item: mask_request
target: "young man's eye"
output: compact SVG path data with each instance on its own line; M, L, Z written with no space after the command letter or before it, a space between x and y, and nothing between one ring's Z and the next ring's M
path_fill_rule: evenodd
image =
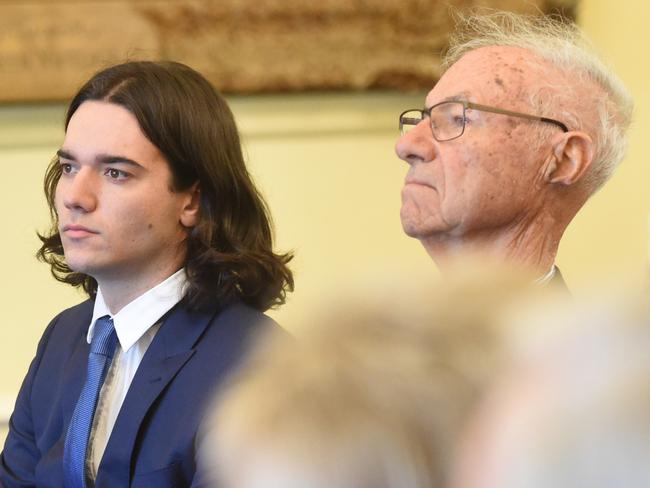
M124 171L118 169L112 168L107 168L105 172L105 175L112 179L117 180L123 180L127 178L128 178L129 174Z
M60 164L61 170L61 172L65 174L68 174L72 172L72 165L68 163L62 163Z

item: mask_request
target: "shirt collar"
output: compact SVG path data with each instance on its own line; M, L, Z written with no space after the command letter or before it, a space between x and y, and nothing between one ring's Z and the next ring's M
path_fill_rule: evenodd
M88 344L92 339L96 321L101 317L108 315L112 317L119 342L123 351L130 349L142 336L152 326L168 311L182 299L185 285L187 281L185 269L181 269L156 286L138 297L125 306L115 315L111 314L105 302L100 287L97 291L92 318L87 335Z
M549 271L543 275L544 276L539 277L533 281L533 284L543 286L541 285L545 285L551 281L555 275L556 271L556 268L554 264Z

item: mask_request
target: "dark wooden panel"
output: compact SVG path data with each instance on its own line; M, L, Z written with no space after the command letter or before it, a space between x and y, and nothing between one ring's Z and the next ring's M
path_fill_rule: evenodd
M438 73L439 53L444 47L450 28L449 4L459 7L488 4L498 8L522 11L549 8L549 0L440 1L436 0L321 0L314 2L299 0L168 0L8 1L0 1L0 101L62 100L71 96L82 82L101 67L127 59L172 59L184 62L199 70L223 91L240 93L326 89L356 89L379 88L417 89L430 86ZM552 4L575 4L570 0L554 0Z

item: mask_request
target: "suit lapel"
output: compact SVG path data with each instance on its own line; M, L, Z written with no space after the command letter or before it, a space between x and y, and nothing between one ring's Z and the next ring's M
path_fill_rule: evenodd
M71 359L67 364L62 375L65 380L65 385L62 389L64 394L61 400L61 406L63 418L63 425L67 426L62 436L65 437L72 415L77 403L81 391L85 382L86 376L89 350L89 346L84 336L74 349Z
M77 339L73 346L71 355L65 366L61 375L65 382L64 386L60 389L63 393L61 399L61 410L65 429L62 430L62 438L65 438L70 421L81 391L86 379L88 357L90 346L87 342L87 332L92 316L92 302L88 301L88 305L81 309L81 317L76 317L69 321L72 324L77 324L79 331L75 333L68 332L69 336Z
M163 323L142 360L130 386L113 429L98 471L97 484L108 486L128 486L130 481L131 458L140 427L150 407L164 389L193 354L195 345L212 319L214 313L191 313L178 305Z

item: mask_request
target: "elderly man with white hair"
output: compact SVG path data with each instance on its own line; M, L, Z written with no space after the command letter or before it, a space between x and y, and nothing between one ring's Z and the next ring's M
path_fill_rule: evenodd
M396 152L409 166L402 192L401 220L405 233L420 240L429 254L442 269L470 251L494 260L514 263L535 273L541 282L561 279L555 265L555 257L564 231L585 202L606 182L624 156L632 108L631 98L620 81L592 52L578 28L573 24L546 17L528 17L498 11L484 15L461 16L444 62L445 72L426 97L424 108L403 111L399 119L402 135L396 145Z

